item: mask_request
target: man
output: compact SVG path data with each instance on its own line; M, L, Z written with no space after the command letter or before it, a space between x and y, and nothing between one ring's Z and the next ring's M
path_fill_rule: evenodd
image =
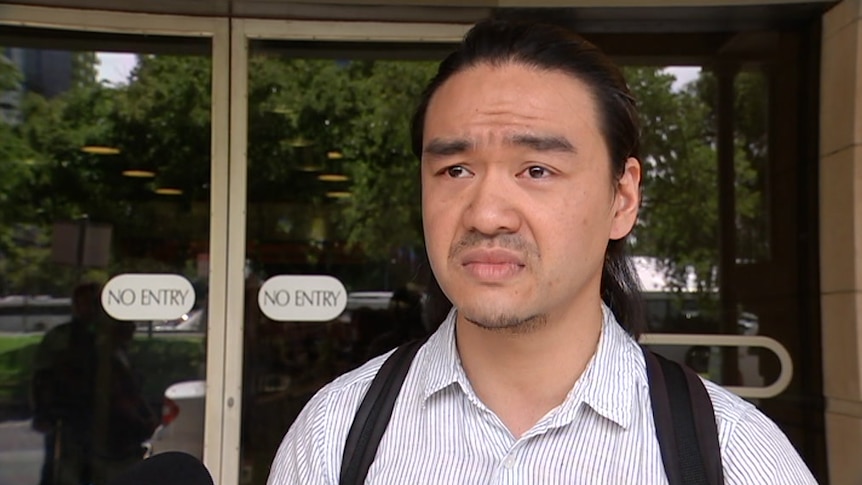
M73 289L72 302L72 320L48 331L42 339L35 354L32 384L33 416L33 428L45 434L45 457L39 485L80 484L90 483L93 477L91 462L97 365L97 323L99 286L93 283L84 283Z
M88 485L92 483L103 483L126 468L143 459L144 449L141 444L152 434L159 421L143 398L138 377L129 360L129 345L133 339L135 327L131 322L100 322L99 284L85 283L74 288L72 298L72 320L48 331L38 346L34 360L34 372L32 382L33 428L45 434L45 455L39 485Z
M640 200L641 168L635 106L619 70L596 48L565 30L545 25L484 21L474 27L456 52L443 61L414 118L414 151L421 157L422 205L427 252L435 278L454 308L415 357L368 475L368 483L667 484L653 420L644 357L635 340L643 325L636 299L637 283L623 251L626 237L635 224ZM338 484L344 442L356 409L385 357L379 357L330 383L311 400L287 434L274 459L269 484ZM814 484L814 479L782 432L753 406L713 384L706 385L715 410L725 479L727 484Z

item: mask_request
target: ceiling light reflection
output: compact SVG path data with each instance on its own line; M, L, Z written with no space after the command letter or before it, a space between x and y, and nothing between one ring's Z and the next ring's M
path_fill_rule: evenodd
M81 151L86 153L98 155L115 155L120 153L120 149L114 147L94 145L89 145L81 147Z
M135 178L151 178L156 176L155 172L150 170L136 169L128 169L130 170L125 170L121 172L123 176Z
M322 174L317 177L319 181L330 182L343 182L349 179L346 175L340 174L334 174L331 173L327 174Z
M161 187L163 188L158 188L153 191L157 194L164 195L180 195L184 192L180 189L175 188Z

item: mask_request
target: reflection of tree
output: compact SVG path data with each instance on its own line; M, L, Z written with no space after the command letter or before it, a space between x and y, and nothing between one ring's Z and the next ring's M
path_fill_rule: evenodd
M735 80L734 119L737 156L735 163L737 188L736 197L737 257L744 262L768 260L771 242L768 231L767 177L768 153L768 89L766 76L760 72L745 71L740 73Z
M249 195L251 204L270 202L267 218L281 216L284 239L344 240L361 248L366 255L377 258L390 257L393 248L405 246L421 247L418 203L418 163L409 152L409 119L412 107L434 67L428 63L372 61L289 60L259 56L252 58L249 100ZM317 180L321 173L346 174L348 181L328 182ZM334 191L349 191L352 197L342 200L327 198L326 193ZM302 207L306 215L297 214L296 206ZM316 221L328 221L322 228Z
M21 124L0 123L0 292L54 291L49 282L32 276L34 272L51 273L47 257L47 234L52 222L87 214L91 220L114 226L115 261L127 261L139 270L187 267L207 247L209 222L210 106L210 61L202 57L142 55L127 84L115 86L83 81L92 73L94 57L83 55L75 60L78 79L71 90L49 101L32 93L23 100ZM292 270L336 264L355 265L357 278L370 274L368 259L384 267L392 258L414 261L422 252L417 161L409 151L409 117L422 88L435 70L432 62L307 60L258 55L251 58L249 85L248 257L262 261L279 261ZM649 170L644 187L644 208L634 245L637 253L658 256L674 283L682 286L686 266L695 268L701 290L713 289L717 256L717 197L713 78L707 74L680 91L671 91L672 76L657 68L640 67L626 70L643 115L644 152ZM737 83L737 218L741 252L760 258L766 248L745 242L764 241L761 215L766 155L763 78L742 73ZM80 150L85 144L119 147L119 155L93 155ZM17 73L0 62L0 89L15 85ZM156 177L136 180L120 175L127 168L152 170ZM181 195L155 195L155 187L179 188ZM322 173L345 175L346 181L320 181ZM351 192L348 198L327 197L330 192Z
M651 68L632 68L627 70L627 76L642 109L643 141L642 151L648 168L644 185L644 206L636 236L635 249L638 253L659 258L672 284L684 289L689 267L696 271L698 290L707 294L717 289L718 241L718 196L716 138L716 79L708 73L679 91L671 91L673 78L670 74ZM754 73L741 73L737 81L735 106L736 148L735 154L737 230L747 241L765 241L761 225L764 216L761 200L764 196L763 178L766 153L765 120L765 89L762 77ZM744 249L753 257L762 257L762 249L750 245Z
M105 91L88 73L94 72L94 55L76 54L73 58L73 87L62 96L46 99L36 93L26 93L15 108L19 113L18 120L0 121L0 191L0 271L0 290L5 292L52 293L67 291L72 285L73 272L49 270L48 260L50 243L48 236L51 225L55 220L72 219L82 214L106 212L113 204L102 187L100 169L80 149L89 139L103 136L107 124L101 121L110 107ZM0 86L10 87L9 79L21 76L3 68L5 81L0 81Z

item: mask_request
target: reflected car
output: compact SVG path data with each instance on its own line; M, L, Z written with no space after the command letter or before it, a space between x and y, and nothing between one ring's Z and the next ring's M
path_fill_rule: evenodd
M168 387L164 394L163 401L161 423L156 429L146 446L150 455L168 451L184 451L202 460L205 405L205 380L192 380L175 383Z

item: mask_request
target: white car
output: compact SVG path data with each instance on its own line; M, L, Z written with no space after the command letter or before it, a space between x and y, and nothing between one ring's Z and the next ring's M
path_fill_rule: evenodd
M205 380L192 380L175 383L168 387L163 397L162 421L147 444L150 455L168 451L183 451L201 459L203 455L203 437L205 406Z

